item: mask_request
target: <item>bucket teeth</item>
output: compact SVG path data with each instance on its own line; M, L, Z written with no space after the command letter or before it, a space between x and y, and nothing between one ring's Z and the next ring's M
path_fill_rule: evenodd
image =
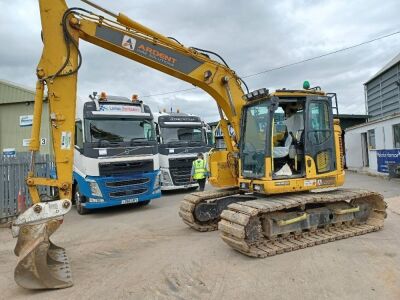
M14 274L15 281L22 287L30 289L53 289L64 288L72 286L72 281L70 268L68 258L64 248L57 246L51 242L49 238L54 231L59 227L62 222L62 218L57 218L40 224L30 225L24 225L20 227L17 243L14 252L19 258Z

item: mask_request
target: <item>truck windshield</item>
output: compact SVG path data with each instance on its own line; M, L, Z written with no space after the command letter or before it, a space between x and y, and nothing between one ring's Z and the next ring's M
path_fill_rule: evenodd
M181 142L186 143L194 143L198 144L205 143L205 139L202 132L202 128L180 127L161 127L161 134L164 144L173 143L177 143Z
M111 143L126 142L155 141L155 131L153 123L151 120L141 120L125 118L119 119L88 119L86 125L88 128L88 132L86 140L88 142L107 142Z
M265 160L266 138L266 131L268 127L269 116L268 107L266 102L262 102L251 106L246 107L244 111L244 131L242 139L241 155L242 163L242 174L244 177L257 178L261 177L265 175Z

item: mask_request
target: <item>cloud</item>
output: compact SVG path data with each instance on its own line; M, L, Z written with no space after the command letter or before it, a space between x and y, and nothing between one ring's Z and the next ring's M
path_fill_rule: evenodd
M400 23L398 16L400 5L398 0L387 0L384 5L379 0L351 1L316 0L248 1L202 1L198 0L190 1L179 0L171 1L152 0L148 1L107 1L97 0L98 4L116 12L120 11L149 27L165 35L175 37L187 46L194 46L218 52L239 75L246 75L316 56L398 30ZM363 83L367 80L400 51L400 34L371 44L306 63L253 77L246 80L251 89L266 87L271 89L282 88L300 88L304 80L309 80L312 85L319 85L325 90L338 93L340 112L345 113L364 113ZM134 93L145 96L194 87L189 84L85 42L81 42L83 64L79 74L78 89L79 95L85 96L92 92L105 90L110 94L129 96ZM35 68L41 54L40 25L38 0L0 0L0 35L4 46L0 48L0 77L33 87L35 82ZM214 100L200 88L180 93L144 98L154 111L165 108L179 109L184 112L197 114L209 121L218 119L218 113ZM79 1L68 1L69 6L87 6Z

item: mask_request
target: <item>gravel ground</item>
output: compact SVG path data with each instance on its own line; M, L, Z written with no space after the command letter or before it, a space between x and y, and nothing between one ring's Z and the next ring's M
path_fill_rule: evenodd
M168 193L148 206L139 208L127 206L103 210L84 216L78 215L74 209L66 216L64 224L53 236L54 242L67 249L73 272L74 286L68 289L51 291L29 291L17 286L13 279L13 271L16 261L13 251L15 243L8 229L0 229L0 299L94 299L294 299L400 299L400 198L389 199L388 218L382 231L301 250L264 259L254 259L246 257L229 248L220 239L217 232L199 233L189 229L183 224L178 216L179 203L185 193ZM346 187L366 188L381 192L388 198L400 195L400 181L348 173Z

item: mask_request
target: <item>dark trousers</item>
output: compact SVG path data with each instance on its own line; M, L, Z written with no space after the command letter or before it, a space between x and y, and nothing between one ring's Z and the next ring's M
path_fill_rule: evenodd
M204 179L197 179L197 183L199 184L199 189L200 191L204 191L205 186L206 178L202 178Z

